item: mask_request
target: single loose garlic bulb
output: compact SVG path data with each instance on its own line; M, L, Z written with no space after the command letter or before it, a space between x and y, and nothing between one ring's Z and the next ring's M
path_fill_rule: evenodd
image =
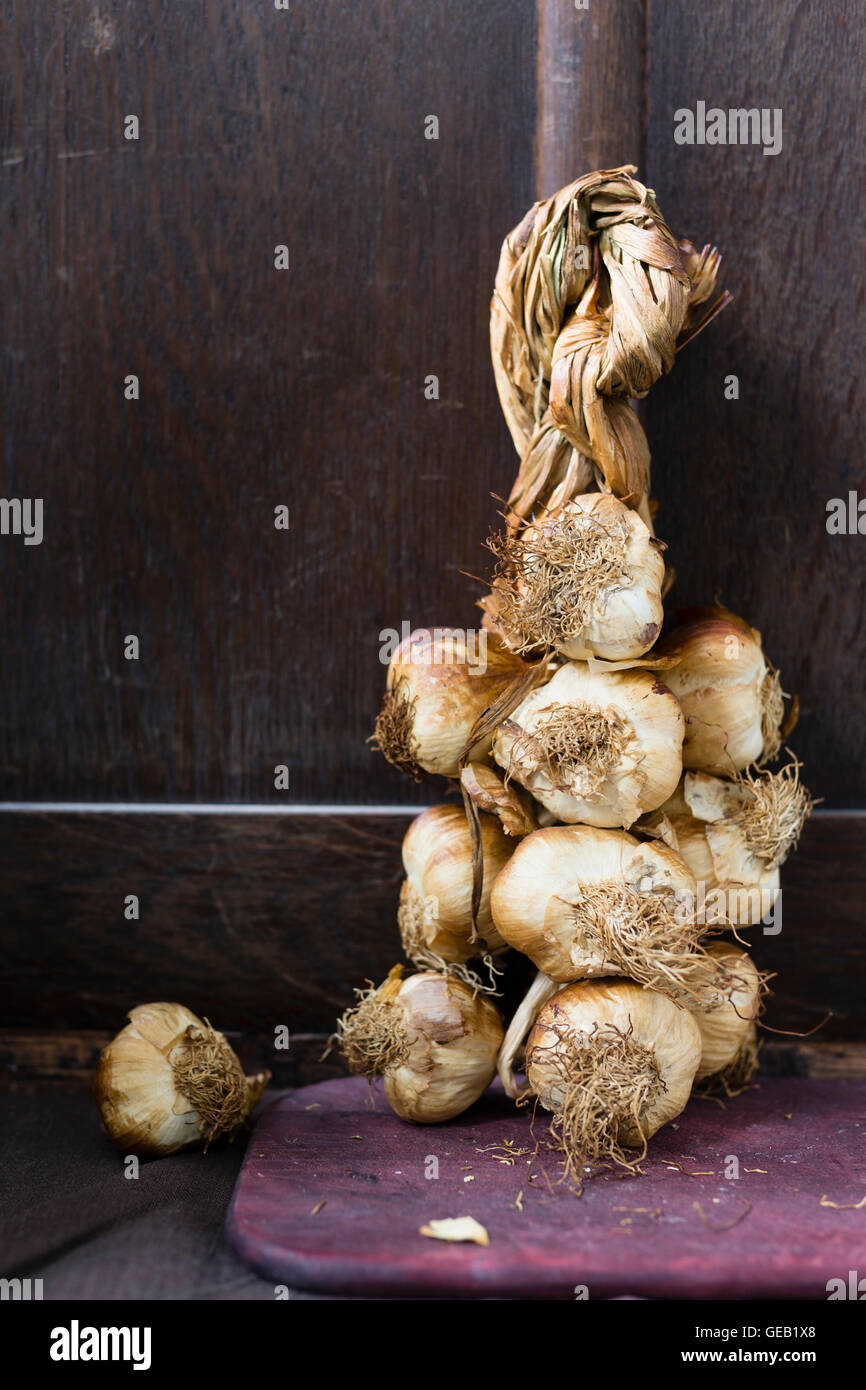
M622 979L598 982L584 981L559 990L541 1009L526 1046L526 1072L530 1090L553 1115L551 1133L566 1158L566 1170L575 1178L586 1163L610 1160L631 1168L636 1160L624 1151L628 1149L645 1150L646 1142L658 1129L681 1113L688 1101L701 1057L701 1035L694 1017L665 996Z
M677 657L677 664L665 672L665 680L680 702L685 717L684 768L729 776L753 763L775 758L781 745L784 700L777 671L769 665L762 650L760 633L724 608L689 609L679 616L678 625L658 642L654 655Z
M449 629L417 629L400 643L389 664L386 696L375 727L374 744L392 764L420 780L424 773L459 777L459 759L476 720L526 667L519 657L507 651L485 633L475 634L471 641L464 631ZM489 749L489 738L472 753L482 759Z
M387 1102L401 1118L420 1123L439 1123L459 1115L478 1099L495 1075L497 1055L503 1039L503 1027L495 1006L463 981L441 973L427 971L403 978L403 967L397 965L378 989L357 992L360 1003L340 1018L336 1038L351 1071L369 1076L382 1075Z
M757 1052L755 1023L760 1013L764 979L747 953L727 942L712 942L706 950L730 972L731 985L720 993L718 1007L693 1014L701 1034L702 1046L701 1059L695 1079L698 1083L712 1077L725 1087L740 1088L749 1081L757 1066Z
M483 863L483 887L477 915L478 936L473 935L472 912L473 872L472 842L464 808L445 804L428 808L412 822L403 840L402 855L406 878L402 887L398 917L404 951L416 965L441 969L452 964L458 966L475 957L502 952L507 946L495 927L490 912L490 894L495 877L509 860L516 842L505 834L496 818L479 814Z
M799 762L793 760L776 773L758 770L739 775L733 782L700 773L687 773L673 797L649 820L664 841L680 853L694 873L698 886L699 920L707 925L749 926L764 920L774 907L780 890L780 868L796 845L804 823L813 806L810 794L799 780Z
M653 645L661 628L663 614L661 592L664 575L663 549L639 515L610 493L583 493L556 510L549 510L519 534L507 533L488 542L499 561L490 596L482 604L508 647L524 653L538 647L551 647L570 658L601 657L612 661L640 657Z
M628 827L644 813L661 805L675 789L682 771L683 716L676 699L651 671L640 669L615 672L595 670L583 662L568 662L543 686L531 692L495 732L492 750L497 763L561 821L604 827Z
M245 1077L238 1058L223 1035L180 1004L158 1003L135 1007L128 1015L130 1022L101 1053L94 1084L94 1094L106 1132L121 1152L149 1158L169 1154L194 1144L206 1147L217 1138L233 1135L245 1124L270 1078L270 1072Z
M695 921L695 879L682 857L662 843L642 842L623 831L601 830L584 825L540 829L522 840L494 884L491 900L492 918L505 941L529 957L542 973L559 983L594 977L622 975L697 1007L714 1002L724 974L699 946L700 929Z

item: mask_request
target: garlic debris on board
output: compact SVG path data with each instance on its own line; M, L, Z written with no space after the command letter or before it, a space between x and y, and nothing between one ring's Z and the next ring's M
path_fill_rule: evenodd
M560 821L604 827L628 827L645 812L656 808L672 794L682 773L683 715L675 696L651 671L640 669L613 672L592 669L586 662L568 662L545 684L529 694L495 732L492 747L494 759Z
M473 634L447 629L417 629L400 643L389 663L386 696L375 726L374 745L394 765L420 780L424 773L459 777L459 759L476 720L526 667L517 655L503 649L488 633ZM478 759L484 757L489 749L489 739L473 752Z
M755 1024L760 1012L765 979L758 971L748 954L732 944L714 941L707 946L708 952L725 966L734 982L732 988L720 995L718 1008L693 1014L701 1035L701 1059L695 1078L697 1083L713 1077L725 1090L740 1089L748 1083L757 1068L757 1037Z
M403 966L397 965L380 987L356 992L360 1002L339 1019L336 1040L353 1073L383 1076L385 1095L393 1110L403 1119L421 1123L440 1123L462 1113L479 1098L495 1075L497 1055L503 1039L503 1026L494 1004L460 979L430 970L403 978Z
M751 763L772 760L781 748L784 700L777 671L767 661L762 650L760 634L743 620L721 607L690 609L679 615L677 626L660 638L653 654L676 657L678 663L665 673L665 680L681 704L685 719L683 767L729 777Z
M530 1090L553 1116L550 1132L565 1156L567 1174L577 1178L586 1163L612 1161L630 1168L643 1155L629 1156L626 1149L645 1150L647 1140L663 1125L676 1118L686 1106L701 1057L701 1034L693 1016L665 996L620 978L607 981L583 981L560 990L542 1007L526 1045L526 1071Z
M686 860L698 883L700 919L709 926L721 925L744 926L758 924L773 908L780 890L780 868L796 845L813 804L809 791L799 782L799 763L795 758L776 773L758 769L744 772L731 781L700 773L686 773L676 793L647 821Z
M490 904L494 922L507 943L530 958L537 968L552 980L561 983L592 977L622 975L695 1007L712 1004L724 982L724 971L710 960L698 943L702 930L695 921L696 884L693 874L679 854L658 841L642 842L623 831L597 829L586 825L542 829L523 839L494 883Z
M495 877L511 857L516 841L505 835L497 819L484 813L479 816L483 867L483 888L477 915L478 936L473 935L472 912L473 872L472 842L464 808L445 804L431 807L413 820L403 840L402 855L406 878L402 887L398 917L402 941L407 957L419 966L441 969L453 964L459 966L474 958L506 950L506 944L496 929L490 913L490 894Z
M247 1121L270 1078L269 1072L246 1077L237 1057L224 1036L183 1006L169 1002L138 1006L130 1011L128 1025L102 1050L94 1083L94 1095L107 1134L122 1153L150 1157L166 1155L195 1144L206 1147L217 1138L234 1135Z
M487 542L499 560L490 596L481 602L491 622L502 635L505 644L520 653L550 647L570 658L598 657L615 661L642 656L654 643L661 628L663 614L661 594L664 577L663 545L653 537L640 516L611 494L595 492L580 495L559 508L546 510L539 519L518 533L508 532Z

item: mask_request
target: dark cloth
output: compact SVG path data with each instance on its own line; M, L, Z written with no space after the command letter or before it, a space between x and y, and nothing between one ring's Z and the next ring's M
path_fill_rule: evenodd
M100 1131L99 1115L89 1094L0 1092L0 1273L3 1277L42 1278L44 1300L241 1300L274 1299L274 1285L246 1268L228 1247L224 1234L225 1216L246 1146L245 1138L203 1154L192 1152L140 1163L138 1179L125 1178L123 1159Z

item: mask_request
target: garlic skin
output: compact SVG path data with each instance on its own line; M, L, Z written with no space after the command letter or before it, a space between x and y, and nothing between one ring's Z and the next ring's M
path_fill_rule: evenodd
M464 808L444 803L430 808L413 820L403 840L402 855L406 878L402 889L398 916L405 952L416 964L440 966L444 963L464 963L474 957L505 951L507 945L496 929L490 911L490 895L494 879L508 861L515 846L492 815L479 814L483 862L483 888L477 916L478 938L473 939L472 918L473 863L471 838Z
M374 744L394 765L420 780L424 773L456 778L460 775L459 759L475 722L517 676L526 671L525 663L485 634L468 642L466 632L454 629L417 629L400 643L389 664L385 702L377 720ZM489 738L472 752L479 759L489 752Z
M686 788L691 792L695 777L715 782L704 774L686 774L679 797L684 807L683 811L667 812L673 832L671 841L695 874L702 900L702 918L707 927L721 926L744 927L757 925L773 910L781 892L779 866L769 866L752 854L742 833L734 819L723 819L716 825L694 814ZM737 803L735 784L721 783L728 811L733 812ZM729 801L729 788L734 794Z
M641 1148L655 1132L682 1112L688 1100L701 1057L701 1035L693 1015L664 996L622 979L599 982L583 981L558 991L541 1010L526 1045L527 1082L543 1106L557 1117L560 1138L572 1165L591 1159L623 1161L622 1148ZM618 1050L616 1071L604 1069L607 1048ZM587 1105L587 1093L594 1091L594 1109Z
M106 1132L121 1153L149 1157L165 1156L191 1146L208 1146L215 1138L233 1134L246 1123L270 1078L269 1072L245 1077L241 1065L224 1036L183 1006L169 1002L138 1006L129 1012L129 1023L101 1053L94 1083L94 1095Z
M352 1072L383 1077L386 1098L399 1118L417 1123L440 1123L462 1113L479 1098L495 1075L497 1055L504 1035L500 1016L490 1001L461 980L435 971L425 971L403 978L403 966L395 966L380 989L359 992L360 1003L341 1017L336 1037Z
M799 764L794 760L775 773L757 770L730 781L701 773L686 773L676 792L650 821L667 844L679 852L692 869L699 886L699 903L703 921L708 925L748 926L757 924L773 910L780 891L780 868L795 845L813 803L808 791L799 783Z
M663 618L661 593L665 569L661 546L639 515L610 493L587 492L561 506L549 508L534 522L516 536L507 534L488 543L500 560L490 596L482 605L510 648L524 653L538 647L551 647L570 659L600 658L618 660L641 657L652 646L660 632Z
M538 809L531 796L522 788L507 783L499 772L487 764L470 762L461 768L461 790L479 810L495 816L508 836L521 837L538 828Z
M729 777L752 763L774 759L780 748L784 706L778 675L763 655L760 633L729 611L717 607L688 610L679 616L678 625L660 639L653 654L677 658L677 664L665 672L665 681L681 704L685 720L683 768Z
M656 967L672 960L653 955L651 939L642 940L641 905L662 899L680 919L671 922L665 936L669 947L675 941L684 960L678 962L677 971L688 970L688 957L697 946L698 932L694 922L695 878L681 857L664 844L642 842L623 831L601 830L586 826L544 828L523 839L495 881L491 898L492 917L505 942L529 957L541 972L557 983L636 972L644 965L656 979ZM634 917L617 953L617 935L628 923L630 909Z
M734 1063L751 1034L760 1011L762 983L760 974L748 954L730 943L714 942L707 947L708 952L727 967L734 980L734 985L714 1010L696 1013L694 1017L700 1031L702 1044L701 1057L695 1080L700 1081L723 1072Z
M516 1100L525 1088L519 1087L515 1075L519 1059L524 1050L526 1036L534 1025L541 1008L562 987L540 970L509 1022L497 1060L497 1071L507 1096Z
M651 671L640 669L613 672L598 670L583 662L568 662L544 685L530 693L493 735L492 753L497 763L560 821L609 828L629 827L645 812L659 807L673 793L682 772L683 715L675 696Z

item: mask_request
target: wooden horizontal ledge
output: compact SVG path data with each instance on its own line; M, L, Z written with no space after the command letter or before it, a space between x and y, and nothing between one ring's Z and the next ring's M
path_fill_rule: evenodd
M101 1051L114 1034L103 1030L69 1030L46 1033L31 1029L0 1029L0 1087L7 1089L90 1089ZM272 1074L272 1086L276 1089L305 1085L346 1074L346 1067L337 1053L329 1050L327 1034L293 1034L288 1050L275 1050L272 1037L229 1030L227 1035L248 1073L269 1069ZM866 1078L866 1042L825 1042L765 1039L761 1054L761 1075L809 1077L815 1079Z
M201 815L165 809L145 815L127 807L122 811L47 810L0 813L0 928L5 975L0 1027L11 1029L115 1031L135 1003L176 998L224 1029L266 1036L284 1024L292 1034L326 1034L364 980L379 980L400 955L395 913L402 874L400 847L409 808L282 815L222 811ZM774 1027L805 1034L832 1013L820 1033L820 1041L865 1041L866 935L862 929L866 896L866 815L824 811L808 823L798 852L783 871L783 926L776 937L752 928L749 935L759 967L777 973L765 1020ZM526 980L527 962L510 965L505 987L513 999ZM139 899L139 920L125 920L123 903L132 894Z

